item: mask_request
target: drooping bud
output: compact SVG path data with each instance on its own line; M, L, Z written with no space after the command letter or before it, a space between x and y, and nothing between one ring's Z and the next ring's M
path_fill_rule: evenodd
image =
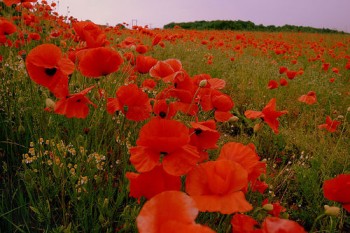
M199 86L200 87L205 87L207 85L208 81L205 79L204 79L200 81Z
M325 213L326 215L331 216L339 216L340 214L340 209L339 207L333 206L324 205Z

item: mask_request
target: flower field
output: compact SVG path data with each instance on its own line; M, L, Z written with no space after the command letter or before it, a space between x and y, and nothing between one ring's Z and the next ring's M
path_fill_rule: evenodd
M151 29L146 26L129 27L126 23L114 26L104 26L58 15L55 11L56 4L47 2L4 0L1 5L0 30L0 232L218 232L222 233L233 232L275 233L280 232L350 232L350 38L348 34L275 33L240 31L205 31L185 30L179 27L172 29Z

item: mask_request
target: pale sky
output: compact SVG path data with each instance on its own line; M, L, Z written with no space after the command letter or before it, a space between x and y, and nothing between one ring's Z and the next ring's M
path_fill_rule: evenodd
M282 26L286 24L301 26L311 26L311 27L336 29L350 32L350 0L170 0L67 0L59 0L56 9L60 14L64 15L73 16L80 20L85 20L89 19L94 22L100 24L108 24L112 26L124 22L132 24L132 20L139 25L143 26L149 24L152 28L159 27L163 27L163 25L172 22L186 22L200 20L236 20L251 21L257 24Z

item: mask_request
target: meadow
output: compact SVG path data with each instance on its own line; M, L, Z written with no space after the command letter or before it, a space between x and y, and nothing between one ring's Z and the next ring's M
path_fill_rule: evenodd
M350 36L346 34L333 34L232 31L168 29L150 29L146 26L135 26L128 30L126 23L115 26L105 26L57 15L54 3L26 1L4 1L1 7L0 28L0 232L249 232L350 232Z

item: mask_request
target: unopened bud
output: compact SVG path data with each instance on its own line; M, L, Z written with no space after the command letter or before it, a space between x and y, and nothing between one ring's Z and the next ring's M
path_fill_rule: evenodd
M254 132L257 132L262 128L263 124L262 123L259 123L255 124L253 128Z
M333 206L324 205L325 213L326 215L331 216L339 216L340 214L340 209L339 207Z
M350 107L348 107L347 110L347 112L350 112Z
M200 87L205 87L207 85L208 81L205 79L204 79L200 81L199 86Z
M284 219L289 219L289 214L287 212L283 212L282 214L281 212L281 218Z
M231 116L233 117L230 117L228 121L232 123L235 122L236 122L240 119L236 116Z
M54 109L55 105L55 103L52 99L48 98L45 100L46 107L49 108Z
M264 205L263 204L262 208L267 211L272 211L274 208L272 204L269 203Z

